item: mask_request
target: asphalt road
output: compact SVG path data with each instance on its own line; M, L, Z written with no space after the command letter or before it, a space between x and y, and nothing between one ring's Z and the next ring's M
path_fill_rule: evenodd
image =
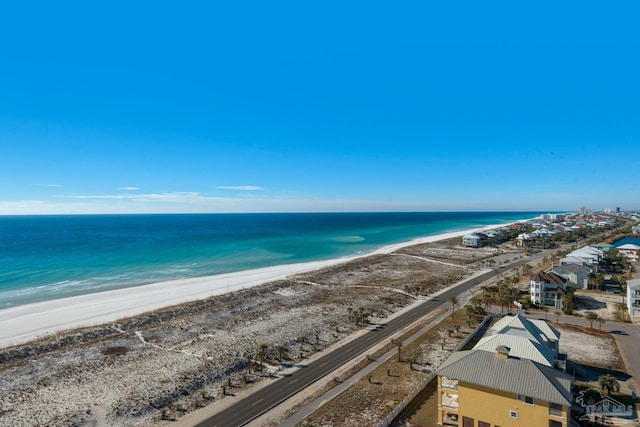
M458 295L494 277L507 270L531 261L537 257L529 257L469 279L457 286L448 289L436 297L402 314L376 330L371 330L336 350L331 352L292 374L276 380L256 393L250 395L200 423L196 427L222 427L243 426L262 414L339 367L353 358L365 352L374 345L387 339L400 330L410 325L440 306L450 304L448 300L451 296Z

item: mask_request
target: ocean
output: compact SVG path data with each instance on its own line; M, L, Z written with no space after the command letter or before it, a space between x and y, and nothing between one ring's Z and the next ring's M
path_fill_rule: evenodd
M269 266L339 258L367 253L387 245L438 234L506 223L539 216L541 212L429 212L425 213L324 213L114 215L0 216L0 309L36 302L176 279L213 275Z

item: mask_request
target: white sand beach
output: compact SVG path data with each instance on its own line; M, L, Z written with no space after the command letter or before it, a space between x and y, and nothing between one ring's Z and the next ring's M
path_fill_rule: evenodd
M403 247L463 236L468 233L508 226L508 223L474 229L445 233L383 247L371 253L353 257L269 267L211 276L167 281L141 286L90 294L36 303L0 310L0 346L5 347L18 344L56 332L80 327L97 325L140 314L162 308L205 298L255 286L314 270L347 262L357 258L378 254L387 254Z

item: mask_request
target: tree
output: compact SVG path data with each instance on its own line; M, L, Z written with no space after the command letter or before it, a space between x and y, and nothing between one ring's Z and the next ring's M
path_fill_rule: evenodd
M540 311L543 311L545 314L545 320L547 320L548 312L548 307L542 306L541 308L540 306Z
M246 356L247 361L247 365L249 374L251 373L251 367L253 360L253 355L250 354Z
M264 369L264 361L266 354L266 350L268 347L268 345L266 344L261 344L259 348L258 355L260 359L260 370L263 371Z
M604 391L609 395L613 392L619 392L620 388L620 385L616 378L609 374L606 374L598 378L600 388Z
M417 355L413 354L411 354L407 359L407 360L410 364L410 369L413 370L415 362L416 364L418 360L418 359Z
M456 306L459 306L459 302L457 296L453 295L455 296L451 296L448 301L452 304L452 318L454 318L454 315Z
M398 351L398 362L401 362L401 350L403 346L403 344L401 340L392 339L391 342L393 344L397 347Z
M595 319L599 324L599 329L602 330L602 324L606 322L606 320L600 316L599 316Z
M284 356L286 356L287 351L286 347L280 346L277 349L280 363L282 363Z
M588 312L586 316L586 319L589 320L590 324L590 328L593 329L593 321L594 321L598 319L598 315L594 312Z

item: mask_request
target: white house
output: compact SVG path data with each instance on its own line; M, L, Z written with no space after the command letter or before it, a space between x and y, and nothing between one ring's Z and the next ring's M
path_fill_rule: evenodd
M528 242L532 240L532 238L529 234L525 233L520 233L522 234L519 234L515 240L516 240L516 246L521 247L523 246Z
M481 237L479 235L475 234L466 234L468 235L464 235L462 241L462 245L466 247L481 247L482 245Z
M636 279L627 281L627 306L629 313L632 317L640 317L640 279Z
M531 303L537 305L559 309L563 308L562 296L566 293L566 279L552 272L546 272L541 270L532 276L530 283L530 287Z
M531 233L532 237L536 237L545 238L549 237L550 233L548 229L546 228L543 228L535 230Z

